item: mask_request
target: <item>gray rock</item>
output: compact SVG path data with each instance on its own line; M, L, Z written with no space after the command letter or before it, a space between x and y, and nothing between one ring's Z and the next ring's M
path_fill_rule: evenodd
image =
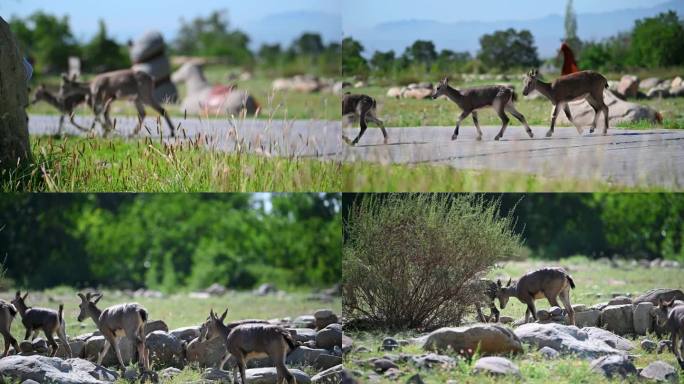
M374 371L379 373L383 373L389 369L392 368L398 368L398 367L395 363L388 359L384 358L376 359L373 363L373 367Z
M226 294L227 292L227 288L222 285L218 283L215 283L206 288L204 292L205 292L212 296L222 296Z
M657 86L653 88L652 88L646 92L646 97L650 99L661 98L666 98L670 97L669 87L665 87Z
M55 357L49 357L37 355L31 356L23 356L13 355L0 360L0 375L6 378L10 378L21 381L28 380L33 380L40 383L51 382L56 382L64 384L100 384L114 381L118 377L117 373L95 365L94 363L78 358L65 360Z
M169 331L169 334L179 339L188 343L195 339L199 337L200 333L200 326L191 326L179 328Z
M293 330L294 332L293 336L295 340L303 343L310 341L315 341L316 335L316 330L309 328L290 328L288 329L292 334Z
M536 315L538 320L541 321L546 321L550 320L551 316L551 315L548 310L541 309L537 311Z
M673 299L678 300L684 300L684 292L678 289L659 288L657 289L650 290L635 299L634 299L633 303L636 304L643 302L649 302L657 306L659 300L668 301Z
M583 312L588 310L588 309L587 305L583 304L575 304L573 305L572 306L573 310L577 313Z
M591 310L597 310L601 311L608 306L607 302L603 302L605 303L599 303L595 304L590 307Z
M103 348L105 340L103 336L93 336L86 341L84 355L87 360L97 361L98 355ZM118 345L124 364L128 365L133 361L134 351L133 343L126 337L121 337L118 342ZM119 365L114 348L110 347L102 361L102 365L108 367L113 367Z
M168 380L176 376L182 372L180 369L173 367L169 367L164 369L159 372L159 376L164 379Z
M293 322L293 326L296 328L308 328L315 329L315 320L314 316L308 315L304 315L297 317Z
M625 353L625 352L610 346L604 340L597 338L591 338L588 333L573 326L569 326L553 323L545 324L529 323L521 326L515 329L515 333L523 343L529 344L541 348L546 346L556 350L563 354L574 354L580 357L587 358L595 358L600 356Z
M270 367L266 368L262 368L246 369L246 382L250 384L276 384L277 374L275 367ZM290 373L294 375L297 383L300 384L306 384L311 383L311 378L305 373L297 369L289 369Z
M667 350L669 350L671 347L671 341L669 340L662 340L658 342L657 353L658 354L660 354Z
M624 296L617 296L608 301L608 305L617 305L628 304L632 304L632 300L628 297Z
M316 358L313 364L314 368L318 370L324 370L342 364L343 361L341 356L337 356L329 354L323 353Z
M277 293L277 289L276 289L275 285L274 285L270 283L265 283L261 285L260 285L255 292L256 295L263 296Z
M81 340L72 340L68 342L72 352L72 357L76 358L74 357L83 358L84 356L85 346L85 342ZM63 344L58 342L59 347L55 356L63 358L68 358L67 354L67 350Z
M202 377L204 380L215 381L223 383L231 383L232 379L232 373L230 372L215 368L208 368L203 372Z
M340 324L330 324L323 329L317 332L315 340L317 348L331 349L335 346L341 346L342 342L342 328Z
M322 309L324 310L319 310L314 313L316 329L318 330L322 329L331 324L338 323L339 321L338 317L329 309Z
M148 321L145 325L145 335L148 335L153 332L158 331L168 332L169 330L167 325L164 321L160 320L154 320L152 321Z
M154 331L147 336L145 341L146 345L149 350L150 363L157 367L170 367L183 368L185 364L184 349L182 341L176 337L163 331Z
M633 309L633 324L634 332L638 335L645 335L652 331L653 318L651 312L654 307L653 303L647 302L643 302L635 305Z
M658 85L661 81L659 78L653 77L649 77L639 82L639 88L644 89L650 89Z
M391 351L396 349L400 347L400 346L397 340L391 337L387 337L383 339L381 347L383 351Z
M353 346L353 340L348 336L343 334L342 339L342 344L341 348L343 353L348 353L352 350Z
M603 309L601 316L601 323L606 329L619 335L634 334L632 304L625 304L623 305L610 305Z
M401 375L402 377L403 373L400 369L396 368L391 368L386 371L385 371L383 376L391 380L397 380Z
M508 324L513 323L514 319L512 317L508 316L500 316L499 321L500 323L504 324Z
M411 356L411 361L418 367L422 369L427 369L431 368L435 366L450 366L456 363L456 359L452 357L433 353L426 354L417 356Z
M595 327L600 325L601 311L592 309L581 312L575 312L575 323L578 328L589 327Z
M604 356L596 359L591 362L590 366L593 371L600 373L609 378L615 378L620 377L624 379L629 375L636 375L637 371L636 368L629 358L623 355L610 355L608 356Z
M341 364L318 373L311 378L311 383L316 384L339 384L342 380L342 375L344 371L343 365Z
M658 345L654 341L647 339L643 339L640 344L643 350L644 350L649 353L655 351Z
M654 381L663 382L670 382L675 383L679 381L678 374L674 367L669 364L662 361L656 361L651 363L640 372L639 375L642 378Z
M516 364L506 358L494 356L480 358L474 365L473 368L473 373L484 373L498 375L513 375L521 377L520 371Z
M542 347L539 351L541 355L547 359L556 359L560 354L558 351L550 347L546 346Z
M604 329L595 327L586 327L581 330L586 332L589 337L596 340L600 340L604 342L608 345L619 350L626 351L630 351L635 348L634 344L629 340Z
M406 382L406 384L424 384L424 382L420 374L415 374L409 378Z
M22 384L41 384L36 381L29 379L28 380L24 380L24 381L20 383Z
M26 354L31 353L34 351L32 342L27 340L24 340L19 342L19 349L21 352Z
M36 338L32 343L32 347L34 352L41 354L45 354L49 351L52 351L52 347L48 347L47 341L45 339L41 338Z
M305 346L301 346L293 351L287 356L286 361L287 364L304 365L312 365L316 362L320 355L330 353L325 349L318 349L310 348Z
M520 353L523 351L520 339L509 329L503 326L495 324L474 324L474 325L452 328L442 328L432 332L428 335L415 339L427 351L442 351L450 348L456 352L469 350L474 351L478 349L482 355L502 354L513 353Z
M557 306L556 306L549 308L549 314L553 317L558 317L563 315L563 309Z
M611 92L607 90L604 93L604 100L609 108L609 123L612 128L616 123L629 122L634 122L644 120L651 122L656 122L658 111L648 106L625 101L618 98ZM593 108L584 100L568 102L575 123L585 127L590 126L594 119L595 114ZM557 122L565 124L570 124L564 113L559 113ZM597 129L603 130L603 116L601 115L600 122Z
M636 97L639 87L639 77L632 75L623 75L617 87L617 92L623 96L627 98L631 98Z

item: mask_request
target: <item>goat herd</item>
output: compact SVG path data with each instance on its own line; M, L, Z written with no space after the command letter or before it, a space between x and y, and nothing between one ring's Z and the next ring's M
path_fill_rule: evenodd
M211 310L209 316L200 329L199 342L220 338L226 347L226 353L219 367L222 368L232 355L235 359L238 369L233 371L233 382L237 383L237 370L240 371L241 384L245 384L247 360L267 356L273 361L277 372L277 383L296 383L295 378L284 365L288 352L300 346L287 330L277 325L273 325L263 320L251 320L225 324L227 310L220 316ZM154 378L154 374L150 371L149 352L145 345L145 325L148 319L148 311L138 303L129 303L114 305L102 310L96 306L103 294L77 293L80 299L78 321L82 323L88 316L92 319L105 339L104 345L98 355L97 364L101 364L110 347L113 347L118 361L125 371L126 367L118 346L118 338L127 337L136 349L143 382L147 377ZM55 333L67 351L67 356L71 358L72 354L66 335L66 323L63 316L63 304L57 311L45 308L33 308L26 304L28 292L23 295L18 290L11 304L0 299L0 330L5 340L4 356L8 356L10 343L16 352L20 350L17 341L10 333L11 324L18 311L26 329L25 340L35 338L40 330L43 330L51 349L50 356L55 356L59 347L54 339Z
M609 110L604 101L603 91L608 87L608 81L604 76L594 71L584 71L562 76L551 83L541 81L537 70L532 70L525 75L523 82L523 95L526 96L535 90L551 101L554 106L550 128L545 137L552 137L558 112L562 109L569 121L573 121L568 102L585 99L596 113L589 133L594 133L598 122L599 112L603 112L605 123L602 135L607 135L609 123ZM478 140L482 140L482 132L479 125L477 110L488 107L493 108L502 122L502 127L494 140L501 139L510 120L506 114L510 113L524 125L527 133L532 138L533 134L524 116L515 109L514 102L518 99L512 87L504 85L494 85L458 90L448 85L448 78L443 78L432 93L433 100L443 95L459 106L462 112L458 117L452 140L457 139L461 122L471 114L478 133ZM352 116L359 119L361 129L357 137L350 144L356 145L365 132L369 121L379 125L386 145L388 138L383 122L376 117L376 101L367 95L345 93L342 103L342 116ZM576 124L577 132L582 135L583 129Z

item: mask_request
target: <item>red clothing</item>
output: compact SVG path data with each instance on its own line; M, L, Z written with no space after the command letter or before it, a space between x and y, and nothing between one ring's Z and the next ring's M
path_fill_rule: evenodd
M570 47L564 42L560 49L563 55L563 61L564 59L561 75L565 75L577 72L579 72L579 69L574 57L574 55Z

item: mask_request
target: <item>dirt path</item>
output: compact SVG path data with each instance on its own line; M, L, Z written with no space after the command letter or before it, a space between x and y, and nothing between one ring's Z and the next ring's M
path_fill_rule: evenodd
M659 129L641 130L611 129L608 135L589 134L587 129L581 137L573 127L559 127L551 139L544 138L548 127L533 126L534 139L529 138L521 126L508 127L504 139L498 142L493 140L500 128L492 126L483 127L483 141L476 141L476 131L474 127L466 126L460 128L460 135L457 141L450 141L454 127L388 128L389 145L383 145L380 129L370 128L357 147L345 146L344 157L346 161L366 161L401 164L447 164L458 169L483 169L524 172L547 177L597 180L630 186L643 184L668 188L681 188L684 183L684 131ZM359 130L346 128L342 131L348 137L355 137Z

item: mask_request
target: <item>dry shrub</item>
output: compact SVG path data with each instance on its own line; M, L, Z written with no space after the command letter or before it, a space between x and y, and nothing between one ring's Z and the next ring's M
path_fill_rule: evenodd
M511 216L499 216L499 201L487 200L480 196L465 194L454 195L436 194L392 194L387 195L366 195L352 207L345 228L347 235L343 250L343 282L344 286L343 311L349 323L395 330L415 329L429 330L448 325L458 325L466 312L472 310L472 285L467 284L469 279L480 276L497 262L518 254L521 250L520 236L513 232L514 221Z

